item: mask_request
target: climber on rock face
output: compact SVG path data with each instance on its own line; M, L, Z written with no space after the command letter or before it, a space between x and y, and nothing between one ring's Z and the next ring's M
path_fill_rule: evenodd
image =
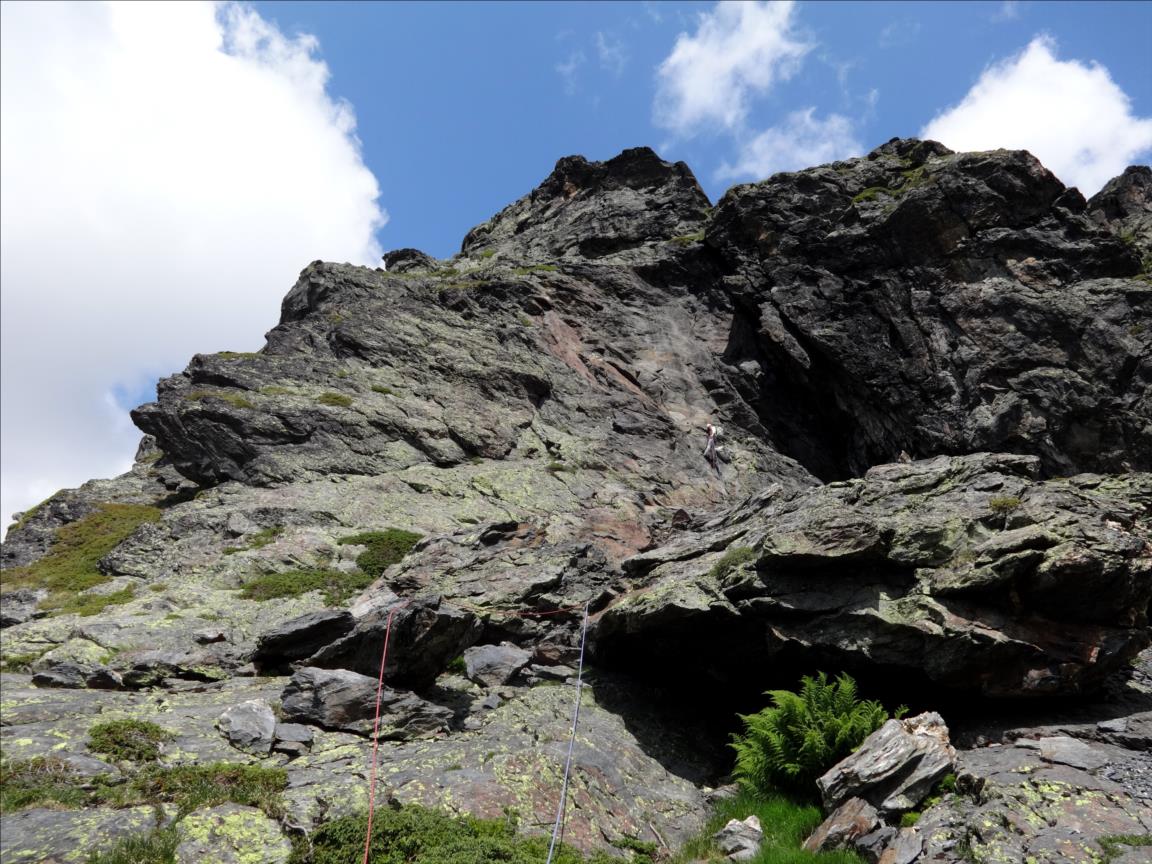
M714 470L719 471L716 438L720 432L719 428L710 423L706 426L707 442L704 455Z

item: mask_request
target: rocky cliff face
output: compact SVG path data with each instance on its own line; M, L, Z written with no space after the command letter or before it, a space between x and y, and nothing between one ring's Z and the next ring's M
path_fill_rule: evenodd
M147 437L131 473L64 492L22 517L4 542L4 759L63 753L71 770L115 776L133 769L94 759L84 737L94 714L150 718L176 735L161 760L284 764L289 775L285 815L268 830L304 836L325 820L365 806L366 710L389 616L400 636L388 669L381 795L495 816L514 807L526 825L550 822L570 689L543 686L573 676L583 607L592 610L591 673L568 838L589 850L640 838L674 846L703 821L705 786L724 773L724 731L741 699L821 665L917 687L917 699L951 705L1122 692L1135 713L1150 710L1141 681L1116 682L1149 641L1152 542L1152 173L1133 167L1087 202L1024 152L953 153L932 142L893 140L867 156L734 188L713 208L688 169L640 147L601 164L566 157L538 188L470 232L451 261L399 249L378 270L315 262L303 270L261 352L199 355L132 416ZM88 843L141 827L123 811L30 811L4 815L5 861L73 860ZM424 537L398 564L371 566L386 528ZM702 456L706 423L723 427L717 467ZM1148 747L1139 732L1108 746Z

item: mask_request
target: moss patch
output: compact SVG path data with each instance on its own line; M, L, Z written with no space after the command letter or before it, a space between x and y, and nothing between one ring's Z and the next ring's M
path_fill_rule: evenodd
M353 404L352 398L348 395L330 391L324 393L317 397L316 402L323 405L348 408Z
M97 724L89 729L88 749L93 752L108 756L117 760L124 759L141 762L156 761L160 754L160 744L173 738L173 734L153 723L134 719L122 719Z
M126 602L132 595L124 596L123 592L92 598L90 606L88 598L75 598L76 594L109 581L109 577L99 571L99 561L133 533L141 524L159 521L162 512L157 508L143 505L121 504L102 504L97 510L85 517L58 529L56 539L48 554L32 564L4 571L0 576L0 585L5 591L20 588L45 588L50 593L40 607L61 612L102 609L114 603Z
M357 564L364 573L373 578L379 576L388 567L402 560L415 544L422 539L422 535L416 533L394 528L390 528L380 531L364 532L338 540L339 545L362 545L368 548L357 557Z
M328 605L338 605L368 587L375 577L360 571L348 572L318 568L307 568L259 575L247 582L241 589L243 597L259 601L290 597L297 597L312 591L323 590Z
M709 571L709 576L714 579L722 579L736 568L748 562L755 560L756 556L756 551L750 547L744 546L735 546L729 548Z

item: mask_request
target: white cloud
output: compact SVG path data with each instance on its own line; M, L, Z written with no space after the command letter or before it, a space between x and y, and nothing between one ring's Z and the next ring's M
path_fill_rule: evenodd
M565 60L555 65L555 69L564 82L565 93L570 96L576 94L578 87L578 72L586 61L586 57L582 50L577 49L570 52Z
M327 94L328 71L311 36L288 37L242 4L0 3L0 174L2 321L2 517L64 487L126 468L139 437L112 393L139 392L154 376L179 370L194 352L259 348L262 333L276 322L280 300L304 265L317 258L374 264L379 256L375 233L386 217L377 204L378 183L362 161L352 108Z
M855 134L852 122L844 116L832 113L822 120L815 116L815 108L809 108L789 114L785 121L762 132L745 143L735 165L724 163L718 172L718 179L728 180L749 178L762 179L776 172L796 170L860 154L863 149Z
M654 123L678 134L687 135L709 126L731 131L740 128L746 119L750 97L768 92L777 81L789 79L798 69L804 57L812 47L796 32L793 2L729 2L718 3L711 12L700 14L695 34L680 33L672 51L657 69L658 86L654 111Z
M991 20L997 23L1014 20L1020 16L1020 3L1016 0L1004 0L992 15Z
M1000 148L1027 149L1066 183L1077 186L1086 196L1096 193L1106 181L1152 150L1152 119L1134 116L1129 99L1102 65L1058 60L1054 41L1044 36L1034 38L1023 52L987 68L961 102L937 115L921 132L922 137L935 139L956 150L976 150Z
M596 44L601 68L605 69L616 77L620 77L623 73L628 60L627 48L621 40L603 32L596 32Z

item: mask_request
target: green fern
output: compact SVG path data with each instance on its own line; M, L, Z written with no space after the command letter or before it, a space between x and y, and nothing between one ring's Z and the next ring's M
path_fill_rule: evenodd
M856 683L849 675L841 674L832 683L822 671L816 677L804 676L799 693L785 690L768 691L772 705L754 714L740 716L745 726L745 734L733 736L732 745L736 752L736 776L741 782L763 795L780 788L810 792L815 780L856 748L890 717L879 702L858 700Z

